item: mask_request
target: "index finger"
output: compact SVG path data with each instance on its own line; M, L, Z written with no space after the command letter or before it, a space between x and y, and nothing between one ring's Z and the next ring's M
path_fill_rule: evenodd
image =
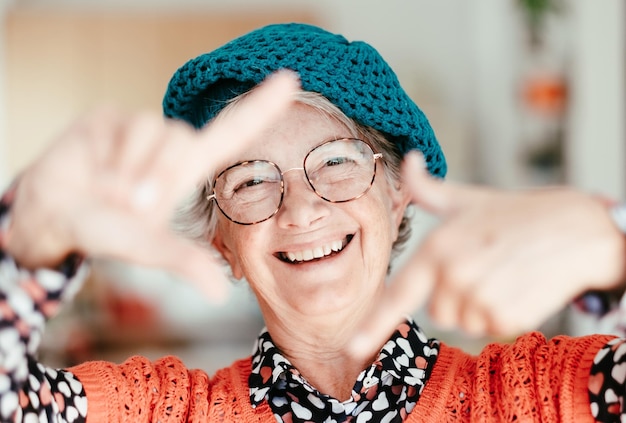
M192 127L186 123L169 121L165 123L164 139L158 156L161 160L152 160L152 169L133 187L132 204L137 211L151 210L156 213L159 204L161 210L169 211L172 203L178 201L212 171L222 166L225 161L254 141L259 133L274 123L286 111L299 87L297 75L290 71L279 71L269 77L247 95L230 112L221 114L200 131L194 131ZM179 171L181 162L185 170Z
M440 217L446 217L466 207L467 204L471 203L482 190L477 187L469 185L457 184L435 178L427 172L424 161L423 156L416 151L412 151L406 154L402 167L402 179L404 184L408 187L411 197L413 203L428 212Z
M293 100L293 96L299 87L299 80L296 74L290 71L279 71L269 77L256 88L239 103L236 108L225 114L221 115L200 132L200 145L190 158L189 166L206 170L208 165L214 168L218 166L251 143L261 131L273 124L287 109ZM206 163L209 158L211 163Z

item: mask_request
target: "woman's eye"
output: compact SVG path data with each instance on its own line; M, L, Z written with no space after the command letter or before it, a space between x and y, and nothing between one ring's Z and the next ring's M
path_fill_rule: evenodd
M350 159L346 157L336 157L328 159L325 162L325 166L334 166L344 164L351 161L350 160Z
M242 189L248 188L256 186L263 184L266 181L260 178L254 178L256 179L251 179L243 182L237 185L234 191L236 192Z

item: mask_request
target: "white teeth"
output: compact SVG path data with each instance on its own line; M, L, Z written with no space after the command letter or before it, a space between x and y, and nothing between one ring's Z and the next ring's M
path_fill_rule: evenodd
M342 250L344 246L343 242L341 240L337 240L325 245L317 247L313 249L294 252L287 252L282 255L290 261L295 262L308 261L330 255L333 252L337 252Z

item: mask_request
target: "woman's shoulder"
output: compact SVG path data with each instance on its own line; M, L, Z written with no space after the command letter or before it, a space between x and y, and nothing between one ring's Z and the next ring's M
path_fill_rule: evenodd
M196 417L206 418L226 405L231 413L234 402L244 405L248 394L247 381L251 367L251 357L233 362L230 366L220 369L211 378L204 370L188 368L181 359L175 356L166 356L153 361L143 356L133 356L120 364L104 361L91 361L68 369L82 384L89 403L89 417L97 417L96 421L123 421L122 416L139 416L147 410L152 410L152 416L192 415Z
M563 411L575 421L590 416L587 390L590 372L596 357L615 337L608 335L594 335L581 337L558 336L548 339L540 332L532 332L521 336L510 342L489 343L477 354L469 354L458 348L442 343L436 364L416 408L420 412L428 410L439 415L444 422L450 414L462 418L482 420L481 416L500 416L508 422L512 415L524 416L532 420L539 413L550 417L560 406L558 402L571 404ZM495 404L491 398L495 392L500 400Z
M229 366L218 369L211 378L212 384L223 383L232 383L236 381L241 381L245 379L246 386L247 384L247 379L251 371L251 356L235 360Z

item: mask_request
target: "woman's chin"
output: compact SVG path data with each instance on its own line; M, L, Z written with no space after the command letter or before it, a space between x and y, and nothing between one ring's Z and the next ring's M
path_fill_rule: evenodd
M341 289L336 286L331 288L322 286L315 289L299 290L288 299L289 307L298 315L308 320L322 318L322 323L330 323L333 321L337 324L341 324L343 319L349 319L353 320L355 315L358 315L364 304L363 291L357 293L356 289Z

